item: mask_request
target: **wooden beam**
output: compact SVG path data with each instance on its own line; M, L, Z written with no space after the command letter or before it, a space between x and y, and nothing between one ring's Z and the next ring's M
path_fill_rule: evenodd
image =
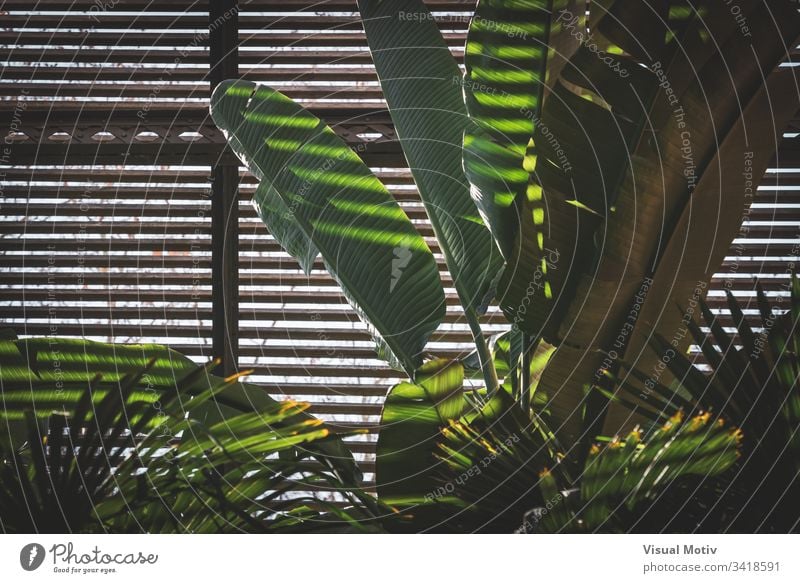
M238 303L239 268L238 257L238 163L222 156L213 163L211 180L212 246L212 354L222 360L217 372L225 377L237 372L239 351L238 340ZM238 0L209 0L209 33L210 67L208 77L211 92L221 81L230 78L238 78Z

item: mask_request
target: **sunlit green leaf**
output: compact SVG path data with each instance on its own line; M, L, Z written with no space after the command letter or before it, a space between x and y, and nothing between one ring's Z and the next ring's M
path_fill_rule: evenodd
M462 75L429 10L421 0L363 0L358 3L372 57L397 134L462 303L481 313L492 298L501 259L489 232L482 222L465 178L461 158L463 135L469 123L462 93Z
M359 158L328 126L290 99L275 90L246 81L227 81L217 87L212 97L212 115L216 123L227 132L232 147L256 176L270 185L264 196L279 197L294 221L277 236L290 238L308 252L305 258L310 260L312 248L318 249L328 270L340 285L351 304L369 326L378 344L380 354L410 373L419 365L426 340L444 317L444 299L436 264L430 249L387 190Z

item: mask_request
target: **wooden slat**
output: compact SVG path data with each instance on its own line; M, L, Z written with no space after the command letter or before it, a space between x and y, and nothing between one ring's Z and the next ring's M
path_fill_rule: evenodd
M298 11L317 11L321 10L356 11L357 7L355 0L284 0L277 2L273 0L239 0L239 4L242 9L252 10L293 12ZM89 10L96 4L98 0L6 0L3 4L3 10L58 10L81 9ZM165 5L151 0L115 0L114 9L127 11L140 10L166 10ZM177 11L191 9L202 10L206 8L206 0L170 0L169 9ZM463 9L467 4L462 0L435 0L425 3L433 10L446 10Z
M199 143L175 144L158 144L161 148L155 148L147 144L121 144L110 142L101 144L43 144L29 145L24 143L13 145L7 159L12 165L24 165L34 161L41 165L88 164L94 163L103 165L120 164L137 164L141 165L164 164L186 164L188 160L193 164L210 164L220 159L223 151L220 145ZM369 144L359 154L368 165L391 167L401 167L405 162L397 157L399 150L397 144L386 143ZM233 162L232 155L228 154L228 159Z
M208 72L207 1L177 0L160 4L147 0L120 0L108 11L94 13L95 0L3 1L0 31L0 62L12 62L0 71L0 92L11 98L0 102L0 126L9 128L18 116L16 99L24 89L29 100L20 124L33 138L11 146L11 168L4 168L4 221L0 221L0 322L26 322L17 330L32 335L50 335L51 308L55 309L59 335L159 339L201 361L211 355L211 293L209 200L211 166L221 161L238 166L208 115ZM374 472L374 443L382 396L401 375L376 359L369 337L319 260L310 278L271 240L249 203L256 180L239 169L239 259L240 361L272 396L308 398L313 413L336 421L336 431L367 428L371 442L348 441L364 460L363 470ZM455 358L470 348L470 332L456 309L459 303L418 199L392 127L366 47L355 0L316 2L308 0L240 0L240 73L246 79L268 83L305 103L334 128L373 166L428 239L439 260L449 308L445 327L431 338L436 354ZM800 171L767 175L754 199L759 205L710 287L717 291L729 282L736 297L749 298L755 274L770 293L785 291L786 265L779 257L795 254L800 222ZM460 12L436 17L455 55L461 58L468 13L475 0L438 0L427 3L433 10ZM800 138L784 138L775 165L800 168ZM495 310L483 320L494 329L502 328L505 319ZM182 68L163 70L182 48L193 48L181 57ZM187 143L178 138L184 130L201 133L202 142ZM97 144L91 136L107 128L117 139ZM72 141L63 145L47 139L56 131L70 133ZM708 303L716 310L728 309L723 295L711 295ZM143 130L158 133L158 140L145 144L134 137ZM379 133L378 141L367 144L359 134ZM27 16L27 10L62 11ZM753 239L786 239L766 245ZM93 238L77 240L81 229ZM128 12L143 12L132 20Z

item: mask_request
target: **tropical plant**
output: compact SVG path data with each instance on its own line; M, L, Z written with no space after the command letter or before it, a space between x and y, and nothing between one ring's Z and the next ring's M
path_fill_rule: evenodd
M745 317L746 309L728 292L728 308L736 327L732 334L702 299L698 304L706 332L682 309L687 334L699 351L691 358L658 334L652 337L649 346L661 364L646 372L623 364L619 378L606 371L613 392L599 384L591 387L646 422L623 438L604 438L591 448L582 470L575 475L542 417L526 418L504 390L477 414L468 414L450 423L430 448L438 462L435 476L428 480L429 495L417 503L422 528L468 531L525 532L796 532L800 523L796 502L800 493L800 373L797 357L800 341L800 279L791 276L791 301L785 314L776 312L758 283L754 290L759 321L756 328ZM668 386L660 381L668 371L676 379ZM697 365L702 363L710 369L705 372Z
M797 501L800 496L800 339L800 280L792 275L790 307L781 315L773 309L760 285L756 284L756 300L760 329L754 328L745 316L745 311L731 293L727 292L728 306L735 323L734 334L725 329L720 321L720 315L713 312L703 300L699 304L706 332L691 318L686 320L690 335L710 372L703 373L688 356L676 351L671 343L657 335L651 341L652 350L676 380L668 386L660 380L662 366L651 370L630 370L617 382L618 388L612 398L624 403L630 410L657 421L681 409L690 412L705 410L716 418L741 428L744 436L741 459L732 472L722 478L706 502L707 510L696 524L696 528L709 531L764 532L795 532L800 525Z
M532 419L523 413L506 390L501 390L478 411L470 412L448 423L427 447L434 459L427 473L411 474L414 486L428 491L416 497L390 498L411 517L407 528L417 531L458 532L590 532L668 531L687 532L686 520L703 516L709 509L704 503L720 487L715 478L728 475L741 454L743 432L706 412L689 415L680 410L664 422L643 430L637 427L623 439L615 438L593 445L579 474L574 474L552 432L539 416ZM427 430L434 432L440 423L432 419ZM389 404L396 413L399 403ZM680 510L680 520L676 520L675 509ZM430 400L427 411L436 409Z
M307 406L293 401L275 402L254 387L238 383L239 374L222 380L208 373L214 363L200 368L175 352L159 346L123 346L59 339L33 339L0 342L0 381L2 385L4 431L0 441L0 527L6 532L229 532L363 530L376 528L379 514L392 514L355 486L353 458L324 424L305 413ZM315 491L327 492L336 502L309 494Z
M634 9L617 1L593 2L586 22L582 2L481 0L471 24L465 53L466 77L461 74L429 11L421 1L384 0L359 4L372 55L398 135L474 335L486 387L493 393L499 384L477 316L494 295L511 322L530 337L525 351L533 351L538 338L560 345L540 384L549 392L557 433L574 436L581 427L582 389L563 389L577 368L581 379L595 374L622 327L645 281L655 281L637 314L663 332L661 308L669 299L681 298L713 271L697 272L719 263L739 224L744 199L728 195L714 245L702 244L710 229L688 223L690 197L695 215L700 205L717 205L721 169L742 159L744 123L753 153L753 175L760 175L774 151L774 131L796 110L796 98L772 104L764 98L795 82L790 68L776 69L788 42L800 33L800 21L790 2L773 3L767 12L754 0L741 7L755 28L779 27L772 34L753 34L754 50L740 40L724 1L708 1L695 11L685 1L651 0ZM443 296L431 252L382 184L330 128L290 99L262 85L236 80L220 84L212 98L211 113L235 150L262 182L255 198L263 219L281 245L307 268L318 253L373 332L382 353L412 376L421 363L425 340L443 319ZM689 237L709 256L683 263L674 255ZM392 268L398 248L409 256L408 266L399 280ZM730 69L723 64L744 54L758 56L753 66ZM711 99L707 96L728 92L731 81L737 98ZM682 142L687 127L692 131L689 147ZM669 274L671 285L661 285L662 273Z
M776 67L800 33L800 17L790 1L743 0L739 6L753 33L745 42L725 0L646 0L635 5L615 0L588 3L575 0L479 0L467 37L464 76L422 0L365 0L358 3L376 71L403 150L473 335L476 352L456 362L423 361L425 343L444 317L444 295L433 254L400 207L356 154L323 122L277 90L237 79L220 84L212 95L211 114L237 154L261 181L254 202L274 238L307 269L318 254L374 336L380 354L410 377L387 395L378 445L378 495L391 501L420 500L437 468L432 459L443 426L483 407L500 393L498 346L505 352L507 381L526 418L534 422L531 403L543 400L551 433L573 475L585 467L596 435L618 432L624 412L615 402L608 420L608 390L584 391L587 385L602 385L624 357L631 361L649 358L644 348L650 334L672 337L682 318L664 312L664 305L685 302L706 285L739 228L745 201L735 172L746 158L754 176L762 175L776 148L776 136L798 108L794 69ZM513 328L503 339L486 340L478 317L494 297ZM474 370L479 371L485 388L465 397L461 381ZM534 360L550 357L538 380L530 375ZM406 266L398 278L396 262L401 255ZM713 230L704 221L711 215L719 217ZM684 350L689 338L679 338L677 350Z
M747 145L751 130L764 141L775 141L775 127L783 127L798 107L794 76L776 68L800 30L796 12L789 2L743 4L749 23L765 32L752 38L759 56L754 59L749 41L744 43L724 1L696 2L650 0L636 4L615 1L591 2L587 32L579 10L554 8L560 33L579 37L581 43L558 73L533 125L533 140L525 152L532 170L527 187L533 209L515 212L523 219L517 253L520 257L501 284L500 305L522 330L558 346L538 386L549 395L555 433L566 443L583 443L571 457L585 456L590 439L601 430L606 401L597 392L584 399L583 384L607 366L607 355L640 355L644 333L655 332L671 338L681 318L664 312L664 305L687 302L698 285L706 285L740 226L745 189L724 182L753 150L756 176L765 170L775 148ZM548 286L525 311L519 308L539 270ZM503 140L497 132L492 145L520 150L525 140ZM777 89L793 95L778 105L765 98ZM713 234L696 216L718 216ZM555 268L546 261L553 253L561 259ZM776 29L772 19L777 15L782 21ZM526 162L517 152L517 164ZM614 432L621 424L609 424Z

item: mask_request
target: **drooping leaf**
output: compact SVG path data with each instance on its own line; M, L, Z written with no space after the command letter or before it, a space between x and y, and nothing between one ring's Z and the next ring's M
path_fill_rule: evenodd
M421 354L427 339L444 317L444 298L435 261L429 248L395 200L355 153L325 124L293 101L275 90L246 81L226 81L215 88L210 111L217 125L227 132L232 147L258 178L271 184L270 195L278 195L309 242L319 250L327 269L341 287L350 303L370 328L382 355L411 374L421 362ZM402 251L404 269L397 269L398 250Z
M800 492L797 476L800 460L797 436L799 427L800 373L794 347L799 331L793 311L777 315L757 285L761 332L756 336L750 323L744 319L744 308L730 295L728 302L741 339L751 337L740 346L737 339L720 324L718 316L700 301L703 324L710 332L704 332L696 322L689 323L691 341L702 348L710 373L702 373L689 357L675 350L672 344L657 335L650 339L653 353L661 356L675 379L669 387L654 381L652 372L633 369L627 382L619 382L617 394L624 394L628 400L625 406L638 408L646 401L656 408L675 414L678 406L687 411L707 411L742 430L741 458L734 472L708 484L715 493L700 521L714 528L738 532L789 532L796 528L796 513L793 506ZM800 295L800 290L792 290L792 306Z
M254 194L253 202L258 215L265 224L269 232L286 252L296 259L305 273L309 274L319 252L311 239L298 224L291 211L277 192L267 180L262 180Z
M498 290L499 302L507 318L535 337L540 336L546 319L535 319L534 313L545 314L554 309L553 289L560 289L570 270L559 264L561 252L550 244L551 224L569 223L569 216L547 217L550 212L537 173L540 143L554 138L552 132L541 123L542 103L567 58L576 50L584 17L580 3L569 0L539 0L528 2L501 0L482 0L478 5L470 26L466 45L464 91L468 113L475 124L465 132L463 160L465 172L472 185L471 191L506 260Z
M309 466L310 452L331 439L328 429L318 420L310 420L304 412L308 405L291 402L273 402L259 410L227 416L223 421L209 425L185 416L194 404L215 402L237 383L233 377L193 394L191 374L177 379L171 393L161 393L158 408L136 397L137 387L156 363L152 358L145 367L128 372L114 389L99 395L92 383L82 383L77 400L50 416L44 425L26 410L27 445L22 448L5 434L0 435L0 515L4 532L21 533L107 532L122 533L243 532L369 530L378 525L377 516L391 517L392 511L329 472ZM333 509L329 504L301 493L308 488L336 489L353 506ZM158 418L157 426L146 420Z
M517 329L512 329L506 332L494 336L489 339L489 347L497 374L506 390L518 399L520 394L520 388L516 385L523 362L523 334ZM556 348L544 342L540 342L533 348L529 364L528 376L530 383L529 389L535 394L538 382L545 367ZM467 378L478 379L482 376L477 351L473 351L462 359ZM542 392L537 396L543 396Z
M464 401L462 389L464 378L464 366L458 361L439 358L425 363L416 371L414 379L415 383L424 389L429 399L434 405L441 419L446 420L457 418L463 413Z
M551 42L551 30L559 31L560 25L555 19L556 10L569 12L575 3L564 0L535 0L527 3L510 0L480 0L470 24L465 49L465 73L463 88L467 112L474 123L465 129L463 160L465 172L472 186L471 192L506 261L510 262L514 255L513 248L518 239L521 223L531 221L544 211L541 198L534 199L536 181L529 179L535 165L534 127L540 122L541 106L547 86L547 76L556 77L559 71L556 63L577 46L577 39L570 43ZM526 153L530 159L528 164L524 164Z

